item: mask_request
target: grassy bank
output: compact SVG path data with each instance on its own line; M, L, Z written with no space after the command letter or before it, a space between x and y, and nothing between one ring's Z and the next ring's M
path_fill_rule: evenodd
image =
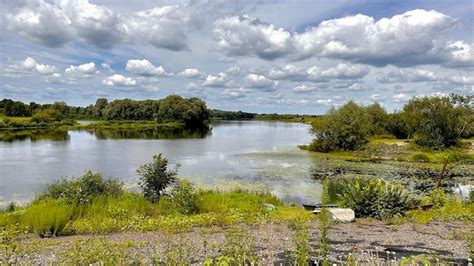
M68 119L60 121L50 122L36 122L32 120L32 117L6 117L0 115L0 129L26 129L51 128L55 128L65 126L72 126L76 123L74 120Z
M266 193L238 191L223 193L216 191L199 191L196 196L197 204L197 212L187 215L180 213L171 199L165 197L155 204L149 202L139 194L124 192L117 196L99 196L91 198L87 204L70 203L62 199L54 199L48 198L36 201L25 207L11 209L0 214L0 228L14 227L19 230L34 233L40 236L51 236L81 234L99 234L130 231L149 231L162 230L168 232L186 231L195 227L208 226L226 226L240 223L253 224L288 221L296 219L311 219L311 215L299 207L285 206L275 197ZM261 204L272 204L277 207L275 211L269 211Z

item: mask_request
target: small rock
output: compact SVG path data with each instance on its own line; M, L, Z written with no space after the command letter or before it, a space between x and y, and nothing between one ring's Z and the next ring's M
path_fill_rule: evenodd
M328 208L329 211L331 215L330 219L336 221L347 222L351 222L355 220L355 211L349 208ZM317 209L313 211L313 213L318 214L322 211L319 209Z
M262 204L261 207L266 210L272 211L276 211L276 206L275 206L272 204Z

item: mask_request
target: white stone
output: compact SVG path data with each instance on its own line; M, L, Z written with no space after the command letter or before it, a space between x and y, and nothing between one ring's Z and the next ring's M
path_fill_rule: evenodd
M351 222L355 220L355 211L349 208L328 208L330 214L330 219L336 221L347 222ZM313 211L313 213L318 214L322 211L319 209L317 209Z

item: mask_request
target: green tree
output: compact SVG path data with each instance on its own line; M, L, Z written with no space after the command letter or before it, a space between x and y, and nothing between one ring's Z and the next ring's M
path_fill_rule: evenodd
M320 119L313 123L312 128L312 132L315 136L315 138L311 144L309 149L323 152L327 152L337 150L355 150L359 149L368 142L368 138L370 131L370 118L365 109L352 101L350 101L338 109L332 108Z
M165 189L176 181L177 173L178 166L171 170L168 169L168 161L160 152L160 154L153 156L153 162L142 165L137 169L137 173L140 177L139 184L143 191L145 198L153 203L157 203L159 199L162 195Z
M188 125L201 124L209 118L209 112L206 106L205 102L197 98L184 99L180 96L176 95L170 95L160 101L159 111L158 112L157 117L160 121L164 122L175 121L182 121Z
M370 134L375 135L379 135L386 134L388 125L389 117L385 109L378 103L373 103L375 104L370 105L365 108L368 116L370 120Z
M104 111L108 103L108 100L104 98L98 98L96 101L94 108L94 116L99 117L97 118L102 118L104 115Z
M52 106L48 107L37 112L37 113L33 115L32 120L34 122L38 122L38 123L42 122L47 123L55 122L63 120L65 117L64 113Z
M31 115L31 112L29 106L19 101L14 101L10 99L3 99L0 103L0 109L3 109L3 113L7 116L14 117L26 117Z
M425 97L421 98L415 98L409 101L404 107L402 115L410 133L413 137L416 143L420 145L436 149L450 147L456 145L462 133L463 128L466 124L465 117L465 111L461 108L454 105L448 97Z

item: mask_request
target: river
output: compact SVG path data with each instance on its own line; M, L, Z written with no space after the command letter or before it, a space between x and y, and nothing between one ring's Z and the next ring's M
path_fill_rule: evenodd
M63 177L68 178L81 175L87 170L102 172L105 176L121 179L131 191L137 189L137 181L136 170L139 165L149 162L154 154L163 153L169 160L172 165L180 163L179 176L188 179L198 185L206 188L217 187L224 190L233 187L252 189L266 188L286 202L293 203L316 202L320 191L319 183L311 179L310 169L312 161L307 152L298 150L297 145L310 142L311 138L308 125L299 123L249 121L212 123L210 129L196 132L179 130L169 131L123 131L111 130L55 132L40 131L11 138L6 141L0 141L0 205L13 201L28 201L47 184Z

